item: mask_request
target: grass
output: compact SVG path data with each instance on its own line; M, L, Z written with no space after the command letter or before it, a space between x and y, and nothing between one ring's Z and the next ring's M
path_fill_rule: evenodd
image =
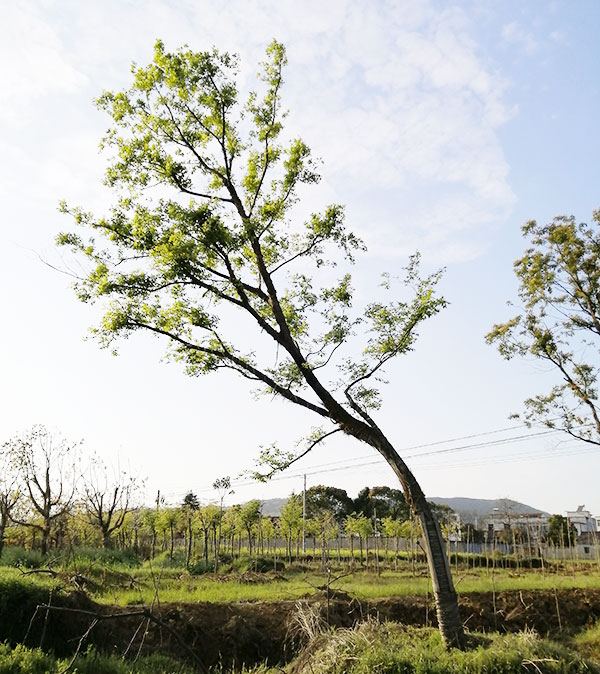
M140 563L129 554L77 549L64 558L52 560L52 568L59 572L57 579L42 573L25 574L21 570L3 564L21 560L39 566L39 560L18 549L12 551L8 549L0 567L0 582L22 583L26 587L73 590L71 579L77 572L89 580L85 587L87 593L95 600L105 604L130 605L152 602L158 586L160 602L200 602L223 603L246 601L273 601L298 599L314 593L314 588L327 584L327 576L316 569L308 571L287 568L282 573L245 573L253 564L248 556L222 567L223 574L204 573L197 575L186 570L183 556L177 553L172 561L165 552L153 560ZM552 565L543 569L475 568L464 563L453 573L457 591L464 594L516 590L546 590L580 588L600 588L600 572L596 564ZM380 574L357 567L355 572L333 583L331 587L363 600L400 596L423 596L432 591L425 563L416 563L414 574L409 563L403 563L398 571L384 570ZM333 570L333 577L347 573L347 566Z
M77 674L193 674L194 670L173 659L160 655L142 656L135 663L119 657L102 655L90 648L87 652L77 657L69 670ZM11 648L7 643L0 644L0 674L60 674L66 671L71 663L71 658L65 659L58 659L52 655L44 652L40 648L30 649L21 645Z
M593 633L596 640L598 630L589 630L576 642L577 650L542 638L532 631L507 635L493 634L469 636L470 644L466 651L446 650L436 629L405 627L395 623L380 623L368 621L350 629L331 630L324 627L306 635L310 637L301 653L286 668L260 666L250 669L236 670L238 674L316 674L476 674L600 674L600 668L585 652ZM192 674L195 669L171 658L156 654L139 658L134 662L115 655L103 655L90 648L71 663L70 658L60 659L37 648L30 649L20 645L12 648L7 644L0 644L0 674L58 674L68 670L82 674ZM210 671L214 674L227 674L218 666Z
M574 650L540 637L531 631L508 635L471 635L470 649L463 651L445 649L438 631L430 628L411 628L392 623L365 622L355 628L323 633L315 636L288 671L294 674L373 674L473 674L484 672L493 674L599 674L600 669L595 663L586 660Z
M115 588L96 594L95 598L101 602L125 605L150 602L155 595L155 581L159 587L161 602L215 602L224 603L244 601L272 601L297 599L313 593L315 588L327 584L327 575L311 572L287 571L283 574L245 574L220 577L209 574L201 576L191 576L182 570L153 568L152 572L140 569L135 575L137 586L131 589ZM600 588L600 573L581 572L574 575L544 575L536 571L526 571L518 575L508 570L495 571L493 579L483 570L470 570L458 575L455 579L457 589L459 593L519 590L546 590L580 588ZM332 589L340 590L359 599L375 599L398 596L426 595L431 592L430 582L424 569L415 577L409 572L384 571L380 575L365 571L359 571L332 584Z

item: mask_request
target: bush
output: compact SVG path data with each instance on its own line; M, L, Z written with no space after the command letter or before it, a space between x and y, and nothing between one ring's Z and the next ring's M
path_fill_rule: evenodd
M207 563L205 559L199 559L190 565L189 569L189 573L193 575L199 575L207 573L213 573L215 570L215 566L214 561L208 561Z
M41 567L44 561L44 559L39 551L35 550L28 550L22 547L12 546L8 546L4 548L0 561L2 565L6 566L21 567L31 569Z
M185 569L186 563L186 553L182 550L175 550L172 559L167 551L155 555L154 559L148 560L144 562L143 567L149 567L150 565L155 568L178 568Z
M70 559L72 563L80 566L87 563L96 562L105 565L115 566L120 565L130 568L139 566L141 562L139 557L132 547L123 549L110 548L78 547L73 548L66 560L65 563Z
M83 674L191 674L192 669L173 659L162 655L153 655L142 657L135 663L113 656L106 656L98 653L90 647L87 652L77 657L71 671ZM71 659L59 660L37 648L30 649L18 644L14 649L5 643L0 645L0 674L54 674L65 671Z
M0 674L46 674L57 671L56 662L54 658L44 653L39 649L28 649L21 645L17 645L13 650L8 644L4 643L0 645Z
M251 572L264 573L275 570L279 571L283 571L285 567L284 563L278 559L276 565L274 558L262 557L255 558L255 557L243 556L233 562L233 569L238 572Z

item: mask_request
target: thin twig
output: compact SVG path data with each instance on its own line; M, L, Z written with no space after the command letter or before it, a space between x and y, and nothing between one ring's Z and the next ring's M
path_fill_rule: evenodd
M98 619L94 619L90 624L88 628L82 635L80 638L75 652L66 668L60 671L59 674L67 674L71 669L74 664L77 657L86 638L88 637L92 630L98 622Z

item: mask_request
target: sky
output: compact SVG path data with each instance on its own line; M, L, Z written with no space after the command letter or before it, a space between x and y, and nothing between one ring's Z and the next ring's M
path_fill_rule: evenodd
M355 267L359 300L367 301L381 271L401 274L409 255L418 248L428 269L447 268L441 288L450 306L423 327L416 350L391 366L378 423L409 463L428 496L514 499L550 512L564 512L582 504L600 516L600 497L596 484L600 453L560 435L525 429L508 416L522 409L522 400L551 386L554 374L530 359L507 362L483 338L493 325L512 316L505 303L517 296L512 264L524 249L519 226L532 218L544 223L563 213L587 222L600 203L598 171L600 88L600 5L594 0L437 2L433 0L311 1L106 0L92 4L69 0L23 0L3 6L0 58L4 65L0 94L0 190L2 241L0 248L0 444L39 423L143 478L149 500L159 491L172 504L192 489L204 500L215 498L212 481L229 474L236 484L228 502L286 496L306 484L334 484L354 495L365 485L397 486L389 468L367 447L337 436L266 486L239 476L252 467L262 445L291 446L315 424L309 413L269 398L256 399L247 383L225 373L192 379L164 358L164 343L136 335L120 346L118 358L87 337L102 308L81 304L75 298L60 250L53 243L58 232L71 229L71 222L57 211L60 199L100 214L114 198L102 182L107 160L97 149L109 121L92 103L102 91L128 87L131 63L148 64L158 37L172 50L185 44L197 51L216 48L240 54L239 89L250 91L267 44L274 38L286 44L288 58L283 95L289 133L302 137L322 160L322 183L303 196L302 211L314 212L333 202L346 204L347 226L365 239L369 249Z

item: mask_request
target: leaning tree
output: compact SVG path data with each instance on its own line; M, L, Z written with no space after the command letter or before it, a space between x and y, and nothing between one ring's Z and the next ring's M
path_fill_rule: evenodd
M600 445L600 406L598 402L598 377L600 370L600 210L593 213L593 223L577 223L573 216L560 216L544 226L532 220L522 227L523 234L530 242L522 258L515 260L514 267L519 284L519 309L514 317L503 323L495 325L487 337L488 343L496 343L501 354L508 360L516 356L535 358L548 365L550 371L557 375L557 382L548 390L525 400L524 420L528 424L539 423L565 432L574 438L596 445Z
M269 392L314 413L322 422L295 452L283 452L272 445L261 457L269 472L284 468L334 433L343 432L376 449L389 462L422 526L442 634L449 645L462 646L465 639L441 531L417 481L371 413L380 406L379 387L385 366L395 357L412 349L420 324L446 305L435 292L441 274L420 275L418 255L412 257L406 271L407 301L373 302L354 313L351 277L346 273L333 283L330 267L335 261L351 262L364 243L345 228L343 207L334 204L300 224L292 218L299 187L316 183L319 178L309 147L301 140L283 141L280 93L286 56L282 44L272 42L261 70L262 93L251 93L244 106L238 101L236 57L216 51L198 53L185 49L170 54L157 41L153 62L146 67L133 67L133 83L127 91L103 93L96 102L113 120L103 145L112 155L105 182L117 193L114 206L104 218L62 205L89 234L64 233L57 240L89 260L90 272L75 283L79 298L86 302L100 298L107 301L105 314L95 333L104 345L135 332L147 332L167 339L173 359L182 362L191 376L229 368ZM360 351L355 347L359 334L364 337Z

